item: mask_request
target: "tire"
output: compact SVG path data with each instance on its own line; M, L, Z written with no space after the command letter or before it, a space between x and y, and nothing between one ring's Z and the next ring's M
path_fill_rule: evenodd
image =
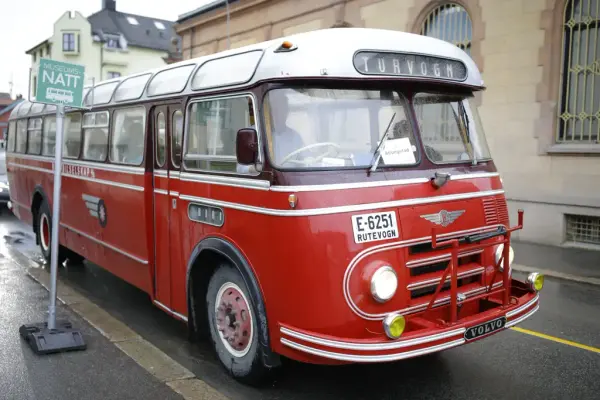
M258 315L249 295L249 291L240 274L233 266L224 263L213 273L208 286L206 304L210 336L216 353L222 365L234 379L249 385L259 385L268 377L270 371L263 362L263 353L258 343L259 333ZM227 336L233 339L233 344L223 337ZM223 334L218 329L224 329ZM239 322L239 326L235 325Z
M43 200L38 210L36 223L37 225L36 234L38 243L43 257L46 263L50 266L51 258L51 228L52 224L51 213L47 202ZM69 250L59 244L58 259L58 266L62 265L67 258Z

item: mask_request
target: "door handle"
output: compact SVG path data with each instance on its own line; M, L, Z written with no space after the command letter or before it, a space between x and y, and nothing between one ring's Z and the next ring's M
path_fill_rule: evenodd
M177 201L176 199L172 199L172 208L175 209L177 208Z

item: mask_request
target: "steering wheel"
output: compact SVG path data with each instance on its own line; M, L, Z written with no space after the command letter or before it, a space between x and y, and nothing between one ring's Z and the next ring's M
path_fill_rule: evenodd
M304 160L291 160L291 158L302 152L318 147L328 146L336 149L336 153L341 148L338 144L331 142L320 142L304 146L292 152L285 156L281 162L281 164L285 164L287 162L291 162L305 165L309 165L314 162L320 161L331 153L331 149L315 157L310 157Z

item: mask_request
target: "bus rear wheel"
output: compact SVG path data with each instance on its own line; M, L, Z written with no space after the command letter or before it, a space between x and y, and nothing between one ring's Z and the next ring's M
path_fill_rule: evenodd
M46 263L50 265L51 259L51 242L52 222L50 210L48 203L46 201L42 201L37 213L37 230L36 228L37 241L39 244L42 255ZM69 259L70 262L74 264L81 264L83 261L83 257L59 244L58 259L58 264L59 266L63 264L65 260Z
M210 335L219 360L226 370L237 380L246 384L255 385L262 383L267 376L269 371L263 362L262 350L258 344L259 327L256 309L250 300L249 291L240 274L235 268L228 264L223 264L213 273L208 286L206 304Z

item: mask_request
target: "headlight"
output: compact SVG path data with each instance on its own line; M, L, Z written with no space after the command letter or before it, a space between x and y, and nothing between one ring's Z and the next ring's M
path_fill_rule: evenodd
M497 265L499 261L503 254L504 248L504 244L500 244L496 249L495 254L495 264ZM512 246L509 246L509 275L511 271L511 266L514 259L514 252ZM504 263L502 262L499 267L501 272L502 270L503 272L503 267Z
M395 272L390 266L384 266L375 271L371 279L371 293L375 300L379 302L385 302L391 299L395 293L398 285L397 277Z
M534 291L538 292L543 289L544 281L544 275L539 273L532 273L528 276L527 281L532 291Z

